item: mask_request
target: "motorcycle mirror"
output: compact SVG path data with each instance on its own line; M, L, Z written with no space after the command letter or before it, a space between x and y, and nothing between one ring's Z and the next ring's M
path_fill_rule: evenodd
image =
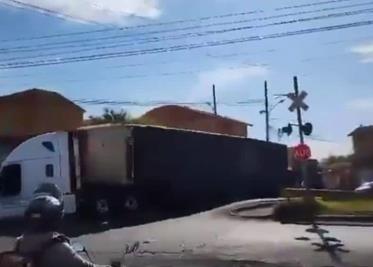
M79 243L73 243L72 245L72 249L73 248L75 252L80 253L85 251L85 249L83 245Z

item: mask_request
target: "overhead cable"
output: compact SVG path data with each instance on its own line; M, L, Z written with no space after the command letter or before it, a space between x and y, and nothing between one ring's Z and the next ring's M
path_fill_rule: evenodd
M217 15L208 16L196 18L171 21L152 23L136 25L132 26L120 27L112 27L101 29L88 31L84 31L65 33L52 34L48 35L44 35L29 37L22 37L11 39L0 40L2 43L7 42L36 40L54 38L63 37L74 36L107 32L121 30L119 31L158 26L163 26L186 23L195 22L207 21L213 19L219 19L223 18L239 16L255 14L265 12L262 10L250 10L252 11L247 11L232 13ZM328 1L322 1L304 4L298 5L293 5L276 8L275 11L290 9L296 9L313 6L318 6L337 3L344 2L349 2L353 0L330 0Z
M179 31L184 31L200 29L212 27L229 25L240 24L257 21L263 21L287 17L310 14L349 8L373 5L373 1L350 5L313 10L307 11L295 12L278 15L254 18L250 19L230 21L209 24L205 25L201 24L178 28L162 30L143 32L129 33L117 35L82 39L53 42L42 43L31 45L24 45L8 47L0 47L0 54L12 53L15 52L24 53L38 51L43 47L43 51L52 50L71 48L77 48L95 46L104 44L108 41L138 37L140 38L133 39L137 41L153 42L163 41L161 40L165 38L179 38L178 35L155 37L145 37L143 36L158 34L171 33ZM360 9L362 10L349 11L340 13L336 13L332 16L336 17L339 16L349 16L362 14L371 9ZM245 27L260 28L280 25L282 24L286 24L286 20L282 22L278 22L259 25L250 25ZM123 46L129 46L137 44L126 41L119 44ZM187 33L186 37L191 34L193 33ZM327 15L323 15L324 19ZM295 23L294 19L291 20Z
M87 55L87 56L68 57L56 59L22 62L17 62L4 64L0 64L0 69L10 69L57 65L69 63L84 62L107 59L127 57L172 52L198 49L202 48L222 46L255 41L261 41L270 39L274 39L316 33L359 27L373 25L373 20L365 20L349 23L341 24L297 30L264 35L259 37L259 35L215 41L177 45L166 47L161 47L148 49L124 51Z

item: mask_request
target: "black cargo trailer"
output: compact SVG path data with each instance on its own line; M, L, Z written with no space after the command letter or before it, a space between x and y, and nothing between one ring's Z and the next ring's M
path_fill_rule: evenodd
M79 142L80 162L83 198L94 207L110 206L116 209L125 208L135 210L150 204L178 208L204 209L240 200L254 198L277 197L282 187L288 185L289 181L287 158L287 147L283 145L246 138L186 130L166 128L153 126L129 125L112 125L108 126L91 127L80 129L75 135Z
M231 202L244 199L260 197L275 197L279 195L279 189L288 183L287 160L287 147L279 144L265 142L253 139L200 132L147 126L133 126L132 136L133 140L133 167L135 183L157 185L159 194L156 199L162 198L167 202L181 205L211 205Z

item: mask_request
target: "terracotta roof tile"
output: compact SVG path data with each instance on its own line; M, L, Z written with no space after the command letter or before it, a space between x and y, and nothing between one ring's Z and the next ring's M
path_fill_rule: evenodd
M242 124L250 126L254 126L252 124L235 119L219 115L216 115L210 112L203 111L201 110L193 109L189 107L185 106L173 105L167 105L159 107L158 107L151 110L145 113L142 117L146 117L148 115L152 115L150 114L155 113L159 110L166 110L168 109L173 110L177 109L184 110L188 110L188 111L203 115L208 116L215 118L220 118L218 119L226 120Z

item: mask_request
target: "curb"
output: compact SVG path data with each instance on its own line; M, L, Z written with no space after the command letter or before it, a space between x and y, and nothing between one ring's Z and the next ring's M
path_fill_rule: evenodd
M330 226L339 226L358 227L373 227L373 222L361 222L341 221L327 221L317 220L313 222L317 224L317 225ZM298 221L296 222L281 222L279 223L286 224L305 225L309 225L313 223L311 222L302 221Z
M248 219L270 219L272 218L272 214L264 215L244 215L240 214L240 212L249 210L253 210L262 208L266 208L274 206L278 201L265 201L253 204L252 204L248 206L244 206L233 209L231 209L229 213L230 213L231 216L243 218Z
M316 217L316 220L329 221L340 221L359 222L372 222L373 224L373 216L367 215L320 215Z
M373 225L373 216L368 216L342 215L321 215L314 218L313 223L315 223L319 225L332 226L345 226L368 227L372 227ZM312 223L311 221L297 220L291 220L287 221L277 221L283 224L291 224L308 225Z
M373 216L369 215L320 215L315 218L315 220L318 224L333 225L369 226L373 226ZM271 219L273 218L272 214L264 215L243 215L239 212L258 209L263 208L267 208L273 206L277 203L283 201L283 199L279 199L275 200L271 200L267 200L257 201L246 205L244 204L234 209L230 209L229 214L232 216L241 218L246 219ZM278 221L278 222L287 224L291 223L296 224L309 224L309 222L299 221L293 220L295 221L288 221L284 222Z

